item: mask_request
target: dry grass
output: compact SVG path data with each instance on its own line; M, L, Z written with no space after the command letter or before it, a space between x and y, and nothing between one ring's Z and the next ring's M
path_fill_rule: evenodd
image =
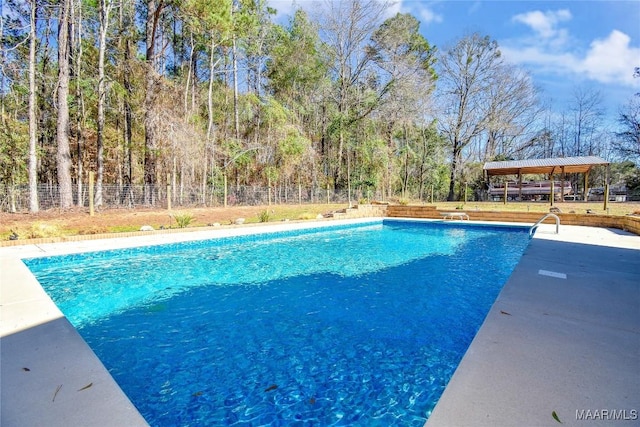
M15 232L19 236L19 240L42 238L138 231L142 225L151 225L154 229L167 228L178 228L174 213L170 212L165 209L115 209L96 212L95 216L90 216L85 209L77 208L65 211L55 209L34 214L21 214L0 213L0 240L8 240L10 235ZM321 214L346 208L346 204L317 204L313 205L233 206L228 207L183 209L181 213L192 217L188 227L203 227L214 223L230 224L238 218L245 218L245 223L258 223L265 218L264 212L268 212L268 221L273 222L287 220L312 220ZM434 204L438 209L451 210L458 208L467 211L549 212L549 203L533 202L515 202L504 204L500 202L438 202ZM619 215L640 214L640 202L608 203L608 210L604 211L602 202L559 202L554 205L566 213L586 213L589 209L593 214L610 215ZM419 205L415 202L408 204Z
M65 211L54 209L33 214L21 213L0 213L0 240L8 240L10 235L14 233L18 235L20 240L36 238L57 237L138 231L144 225L151 225L154 229L167 228L179 228L180 225L175 216L183 215L191 217L187 227L202 227L217 223L225 225L230 224L238 218L245 218L245 223L258 223L262 212L269 211L269 221L316 219L317 215L345 208L343 204L319 204L314 205L240 206L183 209L179 212L170 212L165 209L113 209L96 212L94 216L90 216L87 210L80 208L75 208Z

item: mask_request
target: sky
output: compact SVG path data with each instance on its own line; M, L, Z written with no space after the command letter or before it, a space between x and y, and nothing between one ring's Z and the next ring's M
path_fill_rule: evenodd
M412 14L421 22L420 29L423 36L440 50L445 50L463 36L476 32L496 40L505 60L530 72L534 83L541 91L541 98L550 103L552 110L565 112L575 100L576 90L599 92L603 100L603 109L608 119L615 120L621 107L640 91L640 78L633 78L634 67L640 67L640 0L540 1L453 1L399 0L390 8L389 17L399 12ZM269 5L278 10L277 20L286 24L297 6L310 11L323 5L325 0L268 0Z

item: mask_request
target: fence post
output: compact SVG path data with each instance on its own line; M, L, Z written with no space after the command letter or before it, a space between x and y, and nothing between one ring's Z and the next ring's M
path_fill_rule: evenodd
M94 172L90 170L89 175L89 210L90 216L94 216ZM79 193L78 197L80 198L81 196Z
M171 175L169 174L167 174L167 208L170 212L171 210L171 180L170 182Z

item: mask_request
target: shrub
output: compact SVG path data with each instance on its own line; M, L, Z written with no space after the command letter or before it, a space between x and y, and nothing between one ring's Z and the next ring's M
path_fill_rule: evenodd
M174 214L173 216L176 221L178 228L183 228L188 227L191 222L192 222L194 218L191 214L187 213L177 213L179 214Z
M269 222L271 217L269 211L267 210L263 210L259 215L259 222Z
M62 235L62 234L58 226L44 223L33 223L27 234L29 238L40 238L57 237Z

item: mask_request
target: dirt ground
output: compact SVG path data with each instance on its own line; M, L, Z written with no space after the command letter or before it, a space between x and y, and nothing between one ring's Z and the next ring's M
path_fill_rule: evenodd
M314 219L319 214L325 214L347 206L320 204L322 205L252 206L236 206L209 208L187 208L170 211L163 209L112 209L95 212L94 216L89 216L89 209L75 208L67 210L53 209L32 214L28 213L0 213L0 240L8 240L12 234L17 235L19 240L34 238L39 238L137 231L144 225L149 225L155 229L166 228L179 228L175 216L186 215L192 217L188 227L200 227L218 223L222 225L229 224L239 218L244 218L246 223L256 223L265 220L265 211L270 221L305 219Z

